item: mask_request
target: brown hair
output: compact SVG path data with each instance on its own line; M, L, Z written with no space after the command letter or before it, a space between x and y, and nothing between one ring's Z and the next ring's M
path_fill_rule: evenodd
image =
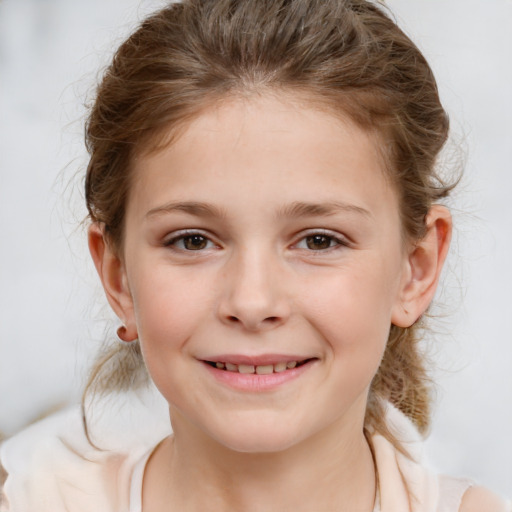
M448 118L441 105L432 71L420 51L398 27L381 6L365 0L186 0L170 5L147 19L119 48L99 87L86 127L86 141L90 156L85 185L87 204L92 222L103 223L109 243L122 254L124 216L130 185L130 164L135 154L165 143L160 136L164 131L181 126L214 102L230 96L281 90L295 92L322 104L335 114L348 116L362 128L376 134L382 148L387 170L399 193L404 236L409 240L419 240L424 234L426 214L433 203L446 196L452 187L444 183L435 171L436 159L448 135ZM381 397L388 400L410 417L423 433L429 425L431 397L424 356L418 345L421 320L408 329L391 326L387 347L379 370L372 383L365 423L366 429L380 432L398 446L385 424ZM85 392L127 388L142 380L134 379L134 356L141 371L145 371L139 349L115 347L104 353L92 374Z

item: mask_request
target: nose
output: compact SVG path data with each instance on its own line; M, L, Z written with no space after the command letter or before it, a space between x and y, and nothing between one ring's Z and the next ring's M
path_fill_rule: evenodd
M275 259L258 251L245 250L243 254L233 256L226 266L221 285L222 292L218 309L219 316L222 322L231 326L237 325L248 331L254 332L270 330L286 322L290 315L291 307L284 281L283 270Z

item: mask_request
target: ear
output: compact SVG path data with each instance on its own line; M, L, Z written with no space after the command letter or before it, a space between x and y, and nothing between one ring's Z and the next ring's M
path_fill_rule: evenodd
M113 250L105 235L104 229L104 225L98 223L94 223L89 227L88 234L88 242L90 252L104 289L108 301L114 311L126 328L125 336L127 341L135 340L137 337L137 331L134 312L133 301L129 288L125 268L123 263Z
M440 205L432 205L426 218L427 233L423 238L413 245L408 255L400 289L400 295L392 311L392 323L399 327L411 327L426 310L430 304L434 296L448 251L452 232L452 219L448 209Z

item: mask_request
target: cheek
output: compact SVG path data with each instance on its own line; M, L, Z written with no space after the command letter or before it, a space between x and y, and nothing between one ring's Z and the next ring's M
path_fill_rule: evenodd
M149 373L154 383L169 403L182 404L185 399L183 383L187 383L187 387L194 389L193 374L190 370L190 361L188 357L183 357L189 347L188 342L211 308L206 297L201 293L202 287L193 280L179 279L178 276L160 272L149 274L137 281L133 294L135 315L143 357Z
M362 365L377 366L386 344L391 323L391 313L396 294L396 284L390 280L382 262L375 261L372 265L354 265L349 268L338 269L334 272L312 278L310 285L298 295L307 298L300 306L310 322L326 341L330 351L338 358Z
M204 281L182 273L169 271L153 272L137 277L132 293L134 301L135 318L142 347L146 357L162 358L170 351L181 350L193 332L202 322L211 310L211 298L206 294Z

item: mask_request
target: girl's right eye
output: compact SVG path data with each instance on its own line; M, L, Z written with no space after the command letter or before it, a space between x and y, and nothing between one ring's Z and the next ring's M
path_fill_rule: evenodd
M210 239L203 235L199 233L193 233L191 234L182 234L173 238L165 243L166 246L170 246L183 251L200 251L213 248L215 245Z

